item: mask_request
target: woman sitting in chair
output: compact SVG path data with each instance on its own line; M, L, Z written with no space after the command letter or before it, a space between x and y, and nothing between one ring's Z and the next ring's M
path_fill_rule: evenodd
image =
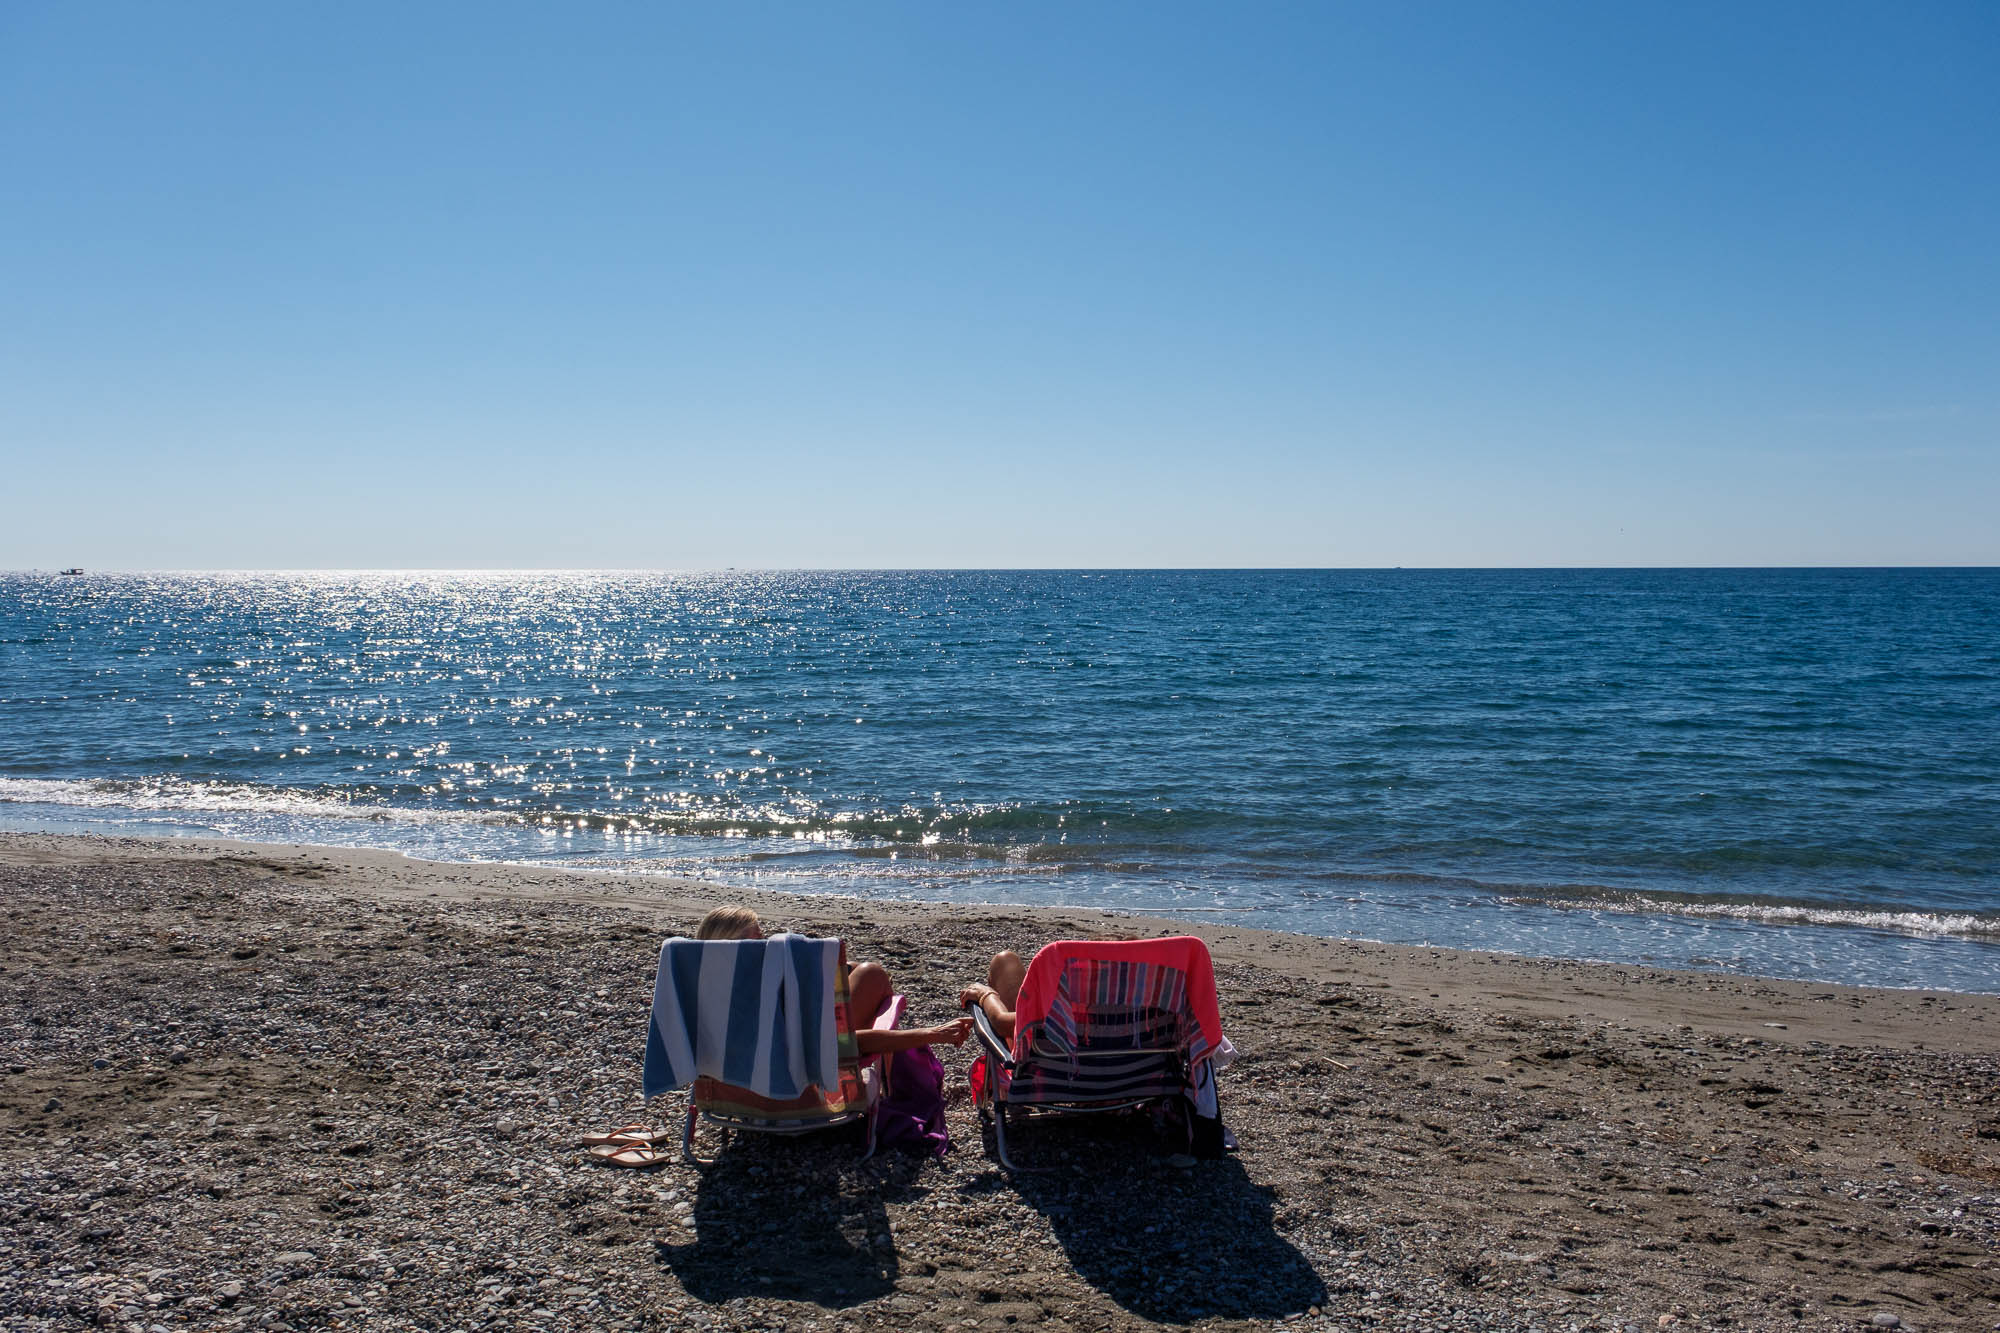
M889 972L877 962L849 963L846 981L858 1052L864 1057L936 1044L963 1045L971 1030L973 1020L968 1016L934 1028L881 1030L868 1026L896 992ZM722 906L707 912L693 935L698 940L763 939L760 919L752 909L740 906ZM1018 993L1019 978L1014 983Z
M1026 965L1017 953L1011 950L1004 950L994 955L989 965L986 984L976 983L960 991L959 1006L968 1008L977 1003L990 1021L997 1035L1004 1040L1011 1040L1015 1029L1017 1000L1026 974Z

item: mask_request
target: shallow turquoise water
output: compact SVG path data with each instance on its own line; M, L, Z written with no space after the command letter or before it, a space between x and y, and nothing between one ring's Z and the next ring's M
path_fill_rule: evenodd
M752 885L947 900L1082 904L1234 919L1309 932L1883 984L2000 989L2000 570L1001 572L630 574L0 575L0 827L195 833L392 847L423 855L703 873Z

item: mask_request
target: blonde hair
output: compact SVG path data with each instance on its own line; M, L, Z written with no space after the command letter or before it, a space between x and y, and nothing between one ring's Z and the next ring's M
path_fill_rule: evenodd
M694 939L703 940L755 939L761 937L761 923L755 911L746 907L730 905L714 908L706 914L696 928Z

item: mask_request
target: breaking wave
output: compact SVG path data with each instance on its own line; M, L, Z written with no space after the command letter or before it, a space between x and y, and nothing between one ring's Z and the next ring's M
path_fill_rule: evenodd
M1511 905L1574 910L1606 911L1729 920L1774 927L1797 926L1849 928L1921 936L2000 940L2000 916L1934 911L1889 905L1850 907L1819 903L1782 902L1763 900L1719 900L1711 897L1587 888L1503 894L1500 901Z

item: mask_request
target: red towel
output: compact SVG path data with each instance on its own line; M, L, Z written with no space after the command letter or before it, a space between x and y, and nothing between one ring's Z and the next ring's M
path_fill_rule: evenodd
M1222 1045L1222 1030L1211 959L1205 943L1193 936L1133 941L1053 941L1037 952L1029 967L1017 1000L1014 1051L1017 1059L1026 1054L1030 1032L1040 1024L1073 1035L1078 1012L1087 1014L1093 1006L1146 1004L1166 1008L1184 1007L1200 1031L1189 1057L1195 1061Z

